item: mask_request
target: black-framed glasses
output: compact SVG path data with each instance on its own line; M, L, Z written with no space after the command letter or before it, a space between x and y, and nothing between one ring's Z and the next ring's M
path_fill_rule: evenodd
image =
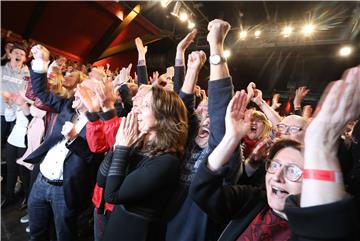
M291 134L295 134L303 130L303 128L296 126L290 126L283 124L277 124L276 126L278 131L282 134L286 134L288 132Z
M265 164L265 168L268 173L274 174L283 167L283 173L286 179L287 179L290 181L296 182L297 181L302 177L302 169L296 165L294 164L284 165L279 162L275 160L267 160Z

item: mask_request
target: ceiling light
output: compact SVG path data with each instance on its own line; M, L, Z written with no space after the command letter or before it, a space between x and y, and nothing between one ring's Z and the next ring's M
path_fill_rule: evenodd
M352 48L348 46L346 46L342 47L339 51L339 55L343 57L349 56L352 52Z
M171 13L172 15L178 17L181 6L181 2L177 1L175 4L173 9Z
M183 11L183 12L180 13L179 19L183 22L187 20L188 18L188 14L187 13Z
M316 27L312 24L307 24L303 27L302 31L305 36L309 36L310 35L314 32L315 28Z
M224 50L224 57L227 58L231 56L231 51L229 50Z
M241 40L244 40L245 39L247 35L247 31L241 31L239 35Z
M188 27L189 29L193 29L195 27L195 23L191 21L188 21Z
M260 30L256 30L254 34L255 38L259 38L261 34L261 31Z
M286 28L285 26L282 32L282 33L284 36L285 37L289 37L293 30L294 29L290 26L286 26Z

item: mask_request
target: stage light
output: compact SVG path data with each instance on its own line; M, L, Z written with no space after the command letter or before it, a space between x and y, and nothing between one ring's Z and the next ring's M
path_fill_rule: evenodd
M256 30L254 34L255 38L259 38L261 34L261 31L260 30Z
M294 29L290 26L286 26L286 28L285 26L282 32L282 33L284 36L285 37L289 37L291 34L293 30Z
M161 1L161 5L164 9L165 8L170 4L172 0L161 0L160 3Z
M352 52L352 48L348 46L346 46L342 47L339 51L339 55L343 57L349 56Z
M244 40L247 36L247 31L241 31L239 35L241 40Z
M172 15L177 17L179 16L179 12L181 7L181 2L177 1L175 4L173 9L171 13Z
M308 36L312 34L315 30L315 26L312 24L307 24L303 27L302 31L305 36Z
M188 21L188 27L189 29L193 29L195 27L195 23L191 21Z
M229 50L224 50L224 57L227 58L231 56L231 51Z
M188 18L188 14L184 11L180 13L179 19L183 22L185 22Z

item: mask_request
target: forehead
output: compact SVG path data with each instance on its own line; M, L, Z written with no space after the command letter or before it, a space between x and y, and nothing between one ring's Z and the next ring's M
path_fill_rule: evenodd
M294 148L290 147L286 147L277 152L273 158L273 160L277 160L278 161L282 164L284 165L289 164L295 164L301 167L303 167L303 155L301 152Z
M305 126L306 122L302 117L294 115L292 115L285 117L281 122L281 124L284 124L288 126L292 126L303 127Z
M12 53L21 54L25 55L26 54L24 50L16 48L12 50Z

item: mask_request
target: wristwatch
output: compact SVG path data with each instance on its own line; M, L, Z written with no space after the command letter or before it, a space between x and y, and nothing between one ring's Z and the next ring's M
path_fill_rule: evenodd
M218 55L211 55L209 58L209 63L215 65L217 65L221 63L225 63L226 62L226 58L222 56Z

